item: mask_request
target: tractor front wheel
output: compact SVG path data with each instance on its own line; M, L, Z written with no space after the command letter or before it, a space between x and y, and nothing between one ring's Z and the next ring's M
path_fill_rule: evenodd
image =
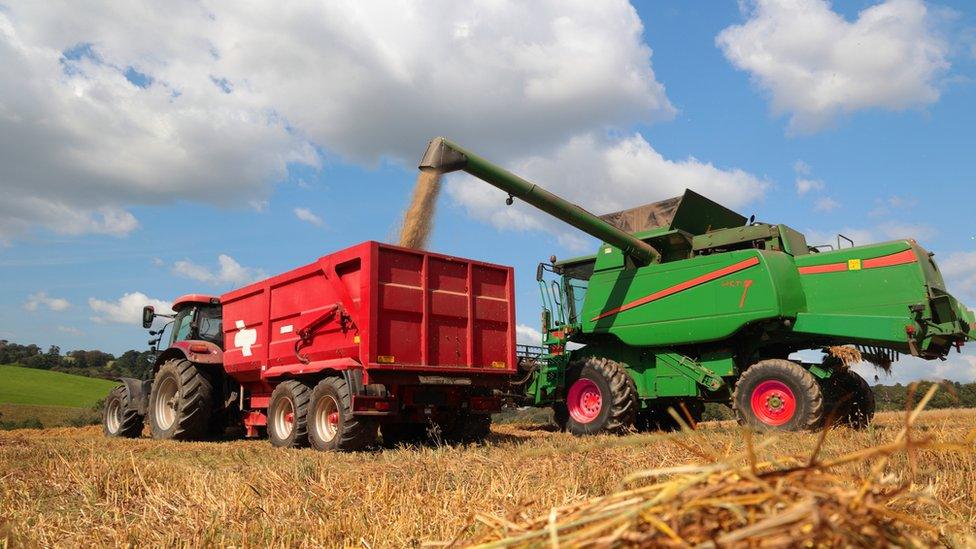
M605 358L593 357L574 364L567 377L568 387L565 405L566 420L565 425L566 430L577 436L605 433L622 434L633 428L638 404L636 390L633 381L623 365ZM562 405L555 408L558 423Z
M378 424L374 419L357 417L352 414L352 396L348 385L344 379L337 377L327 377L319 382L312 391L309 407L307 423L309 441L314 449L325 451L361 451L376 442Z
M781 359L770 359L758 362L747 369L738 380L733 397L733 405L740 422L758 429L769 430L794 431L814 429L821 427L824 410L824 400L820 385L812 374L794 362Z
M139 414L137 405L125 384L115 387L109 394L104 405L103 428L105 435L110 437L137 438L142 434L144 423L144 416Z

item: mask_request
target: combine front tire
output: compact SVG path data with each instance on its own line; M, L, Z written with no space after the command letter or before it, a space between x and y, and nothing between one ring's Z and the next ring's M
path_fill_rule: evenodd
M623 434L633 426L638 404L635 385L624 367L616 362L605 358L593 357L574 364L567 379L569 385L565 404L566 416L566 431L578 436L602 433ZM561 420L560 415L561 410L559 406L556 410L557 423Z
M105 435L111 437L134 438L141 436L144 425L144 416L139 414L136 403L130 394L127 386L123 384L113 389L106 399L103 420L103 428Z
M279 383L272 393L268 410L268 421L267 430L269 439L272 445L278 447L299 447L308 445L307 418L311 393L311 389L301 381L290 380Z
M348 385L344 379L337 377L327 377L318 383L312 392L308 415L308 439L314 449L326 451L331 450L356 451L364 449L376 442L377 434L377 422L371 419L355 417L352 413L352 396Z
M213 387L202 368L185 359L173 359L164 363L156 373L151 391L148 411L152 435L154 439L196 440L205 439L210 429L213 410Z
M733 404L740 422L759 429L770 430L795 431L820 428L824 412L824 403L820 386L812 374L794 362L781 359L771 359L758 362L747 369L737 382L733 398Z

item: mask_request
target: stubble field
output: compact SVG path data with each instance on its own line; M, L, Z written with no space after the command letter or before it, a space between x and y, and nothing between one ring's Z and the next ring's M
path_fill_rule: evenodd
M674 545L755 543L756 538L783 544L806 534L822 542L834 535L853 543L889 540L905 543L970 545L976 541L976 409L923 412L907 436L899 434L905 424L906 413L882 413L868 431L831 430L812 461L820 436L810 433L749 436L732 422L702 423L694 433L650 434L580 439L528 425L496 425L488 443L480 446L403 448L353 454L274 449L264 440L198 443L105 439L97 427L0 432L0 546L180 545L401 547L488 542L514 536L509 544L550 545L556 542L637 545L656 541ZM593 520L606 516L611 520L602 527ZM900 527L907 538L892 538ZM793 471L768 475L762 471Z

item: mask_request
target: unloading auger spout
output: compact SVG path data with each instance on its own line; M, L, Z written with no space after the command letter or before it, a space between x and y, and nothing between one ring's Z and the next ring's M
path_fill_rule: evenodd
M506 192L512 199L517 198L621 250L639 265L646 265L656 262L661 255L654 247L630 234L617 228L584 209L506 170L442 137L437 137L430 142L419 166L421 170L443 173L462 170Z

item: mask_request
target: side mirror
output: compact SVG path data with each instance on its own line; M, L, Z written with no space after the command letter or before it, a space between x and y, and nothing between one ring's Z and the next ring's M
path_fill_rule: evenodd
M543 279L544 264L543 263L539 263L537 267L536 276L536 280L538 281L542 281Z
M154 307L150 305L143 308L142 315L142 324L145 329L150 328L155 318L155 314Z

